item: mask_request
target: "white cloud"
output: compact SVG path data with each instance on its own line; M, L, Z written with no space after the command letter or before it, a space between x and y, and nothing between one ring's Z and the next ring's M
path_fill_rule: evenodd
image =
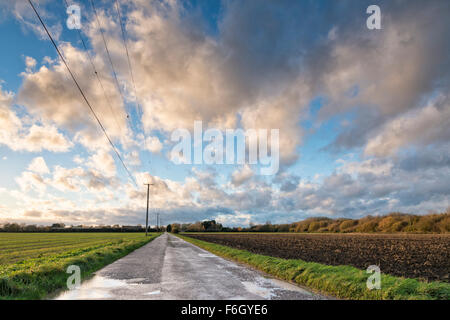
M34 58L27 56L25 58L26 72L32 72L32 71L35 67L37 63L37 62Z
M45 191L46 189L46 184L43 177L40 174L32 172L26 171L21 174L21 176L16 178L16 181L20 188L24 191L35 190L41 193Z
M46 174L50 172L45 161L43 157L37 157L35 158L34 158L28 167L28 170L40 174Z
M29 127L25 126L21 119L18 116L12 109L12 105L13 97L12 93L4 92L0 89L0 145L2 144L7 146L14 151L19 151L23 150L31 152L38 152L43 150L47 150L55 152L66 152L72 147L72 143L65 138L63 134L59 132L55 126L49 125L43 125L33 124Z
M45 31L37 20L34 11L30 9L30 5L27 0L17 0L13 1L0 1L0 13L5 10L7 15L13 15L20 23L21 28L25 32L32 31L42 40L47 40L47 35ZM35 5L40 13L40 15L48 21L49 18L57 18L47 10L47 5L52 2L48 0L40 0L35 2ZM52 24L47 26L54 38L58 40L62 31L62 26L60 20L52 21Z
M147 150L151 151L153 153L160 153L163 147L162 143L161 142L157 137L151 136L147 136L144 142L146 145Z
M109 153L102 150L100 150L90 157L88 163L87 161L87 166L99 171L106 175L110 177L115 175L116 173L116 168L115 163L113 158Z
M137 166L141 165L141 160L139 154L139 152L135 150L134 150L127 154L125 154L125 163L128 165L133 166Z
M75 155L73 159L73 162L79 165L83 164L85 161L85 159L84 159L78 155Z
M67 169L57 165L54 169L52 173L53 177L52 178L52 187L53 187L61 191L79 191L81 183L79 178L85 174L85 172L82 168L78 167L70 169Z
M57 128L53 126L44 126L32 125L28 132L21 140L17 141L15 146L10 145L10 149L17 150L23 149L29 151L38 151L47 150L55 152L66 152L71 148L73 144L65 138L62 134L58 132Z
M60 60L50 61L49 66L42 66L36 71L23 74L23 82L17 97L18 103L25 105L30 113L50 122L54 122L58 126L77 134L75 138L87 148L94 148L90 140L102 138L101 144L109 144L99 130L98 125L92 114L68 73L64 65ZM83 83L82 88L91 105L112 139L117 139L124 143L129 143L131 132L127 125L127 118L123 103L112 78L102 75L102 81L104 92L93 72L87 54L68 43L61 43L61 47L66 58L70 63L71 68L79 83ZM94 56L94 63L99 74L108 76L109 72L101 56Z
M236 171L232 173L232 182L235 186L239 186L248 181L254 174L252 169L248 165L244 165L241 170L236 170Z
M388 156L396 153L399 148L411 145L426 145L435 142L450 140L450 107L449 100L440 97L422 109L412 111L393 119L384 126L379 134L369 139L364 152L369 155L384 156Z

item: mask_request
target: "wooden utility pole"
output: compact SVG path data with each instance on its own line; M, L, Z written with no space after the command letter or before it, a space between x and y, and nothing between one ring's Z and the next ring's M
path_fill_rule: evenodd
M145 234L147 237L148 231L148 217L149 201L149 189L150 185L154 185L152 184L148 183L143 185L147 185L147 201L146 218L146 225Z

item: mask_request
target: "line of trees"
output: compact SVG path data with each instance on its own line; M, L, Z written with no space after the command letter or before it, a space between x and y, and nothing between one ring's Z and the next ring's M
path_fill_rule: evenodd
M162 232L166 231L175 233L182 232L293 232L346 233L356 232L367 233L450 233L450 207L445 213L421 215L415 215L395 212L384 216L368 216L358 219L353 219L343 218L333 219L325 217L315 217L288 224L274 224L267 222L264 224L252 224L248 227L225 227L214 220L208 220L182 224L174 223L158 229L149 227L148 232ZM145 232L145 227L140 225L134 226L122 226L118 225L108 226L67 226L61 223L56 223L50 226L31 225L12 223L7 223L0 227L0 232Z
M370 233L450 233L450 212L438 214L416 215L400 213L393 213L383 216L367 216L360 219L344 219L312 218L308 219L296 223L291 227L289 231L296 232L332 232L349 233L353 232Z
M0 232L145 232L145 227L140 225L132 226L109 225L95 226L86 226L82 225L74 226L67 226L62 223L56 223L49 226L32 225L13 223L6 223L0 227ZM161 227L158 229L149 227L148 232L161 232L165 231L165 227Z
M220 232L229 231L226 229L232 229L221 226L223 225L219 223L214 220L206 220L204 221L200 221L193 223L180 224L176 223L171 224L167 226L166 231L176 233L181 232Z
M353 219L343 218L333 219L325 217L315 217L288 224L271 224L269 221L264 224L259 224L251 225L247 228L237 227L232 228L224 227L213 220L209 221L198 222L190 224L172 224L167 226L167 231L176 233L179 232L293 232L300 233L304 232L333 233L350 233L354 232L367 233L450 233L450 207L445 213L421 215L415 215L396 212L383 216L368 216L358 219Z

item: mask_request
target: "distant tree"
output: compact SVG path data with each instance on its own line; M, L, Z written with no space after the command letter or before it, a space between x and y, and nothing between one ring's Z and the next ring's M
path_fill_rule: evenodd
M15 223L8 223L4 225L3 229L7 232L17 232L21 231L21 226L19 224Z
M179 233L181 230L181 225L179 224L173 224L172 223L171 228L172 233Z
M359 223L358 222L357 220L347 219L349 220L344 220L340 225L340 231L350 231L347 229L350 229Z
M217 231L221 231L222 229L222 225L217 223L215 220L206 220L201 223L203 231L212 232Z
M24 227L23 230L23 231L28 232L35 232L39 230L37 226L35 225L28 225Z
M190 232L199 232L204 231L204 228L202 223L200 222L196 222L192 224L189 224L185 230L183 231Z

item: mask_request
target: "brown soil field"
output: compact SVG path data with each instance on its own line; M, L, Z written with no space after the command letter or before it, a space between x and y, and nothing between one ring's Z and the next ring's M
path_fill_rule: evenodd
M255 234L247 233L243 234L201 233L197 234L191 233L186 235L193 238L249 251L254 253L287 259L298 259L330 265L350 265L364 270L371 265L378 265L383 273L409 278L417 278L428 281L435 280L449 282L450 262L450 235L440 234L304 234L269 234L259 233Z

